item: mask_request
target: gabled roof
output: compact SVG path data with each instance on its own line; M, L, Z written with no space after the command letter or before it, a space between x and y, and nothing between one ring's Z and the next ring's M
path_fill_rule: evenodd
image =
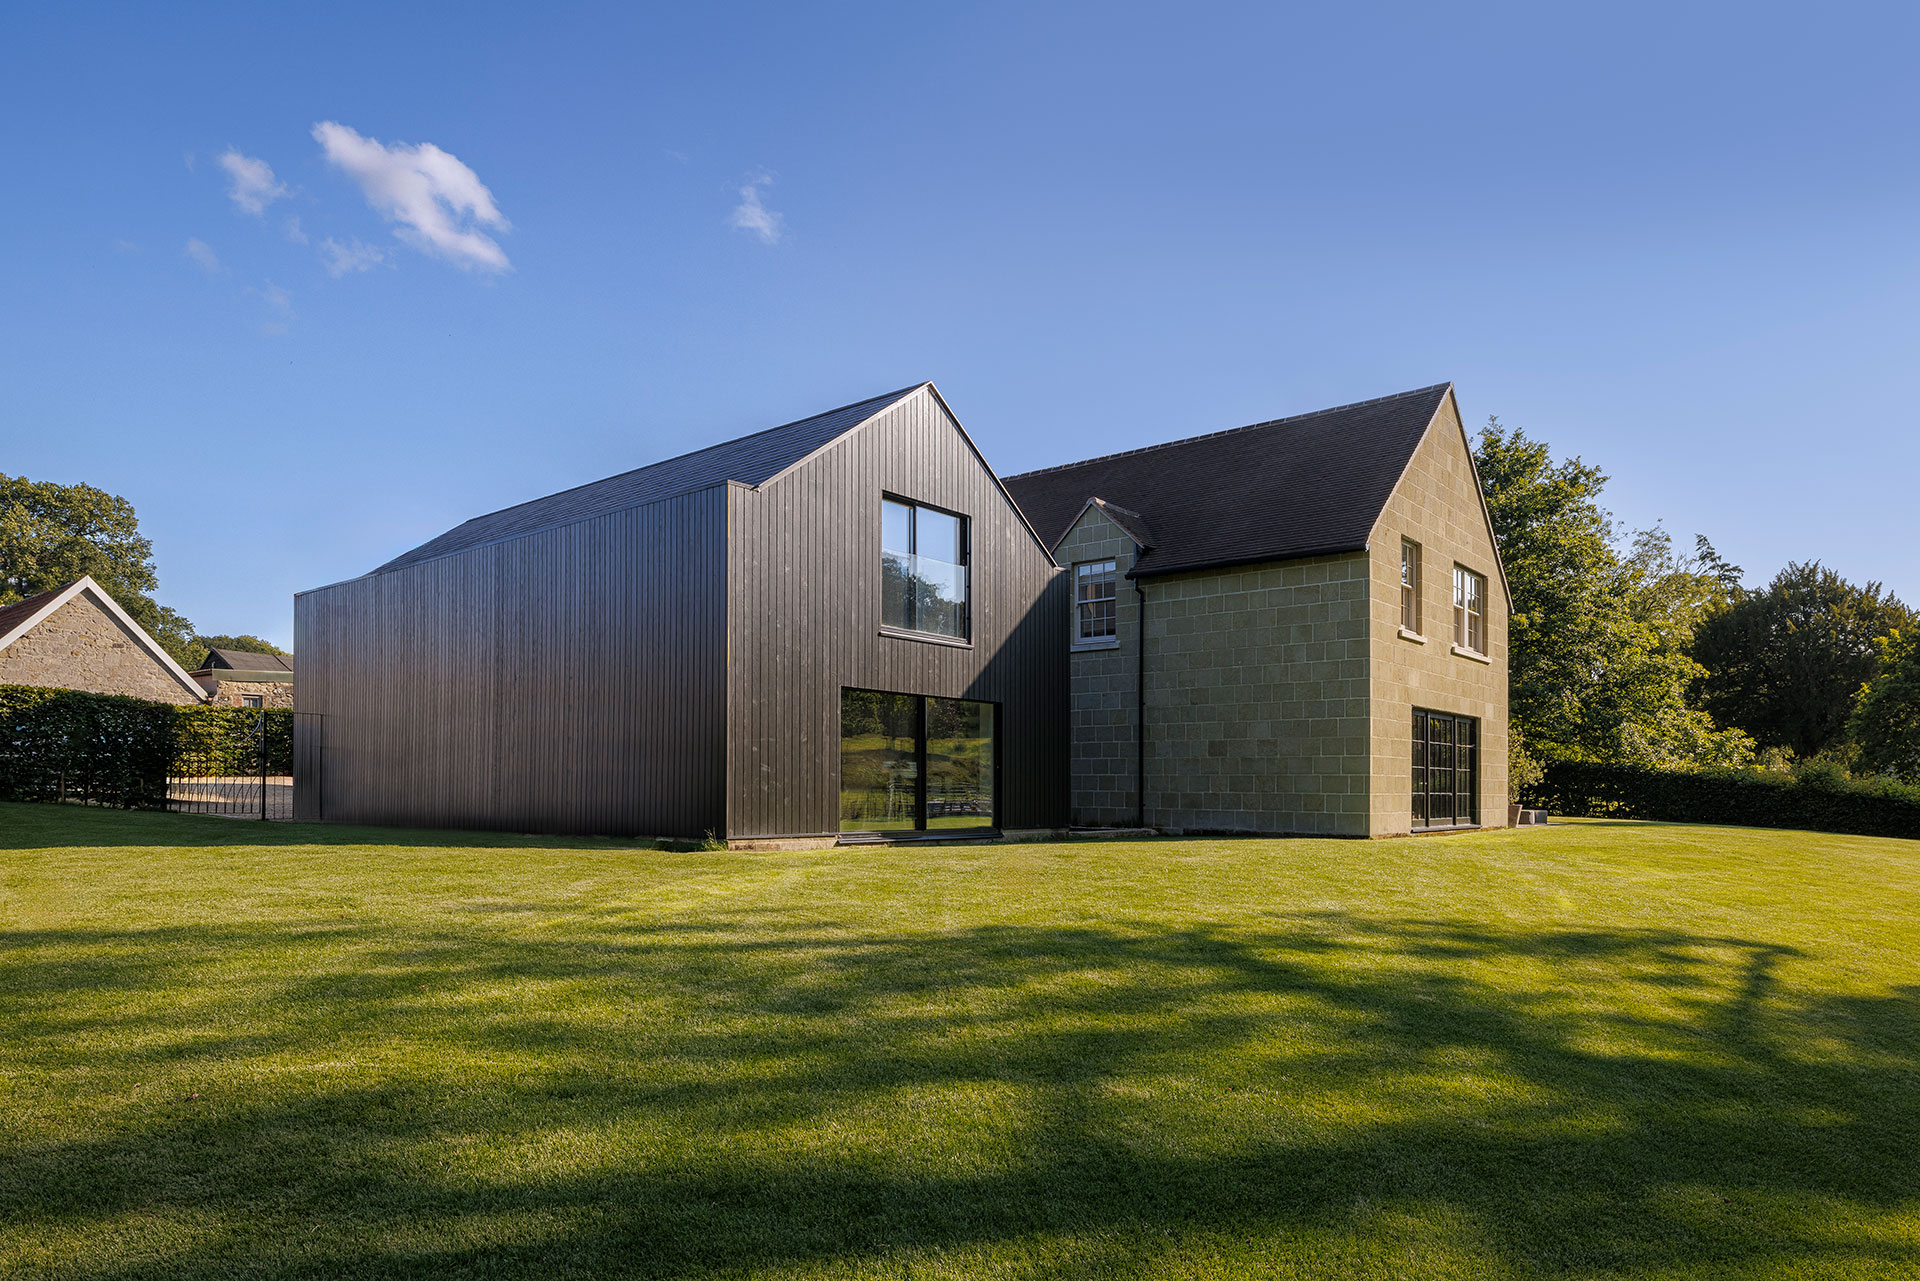
M76 597L84 593L119 622L150 655L189 691L197 697L204 698L205 692L177 662L102 588L88 575L66 586L41 593L0 609L0 650L4 650Z
M730 481L758 487L928 384L918 384L472 519L376 568L378 574L477 546L674 497Z
M1049 546L1057 545L1093 499L1148 548L1136 562L1135 574L1145 576L1201 568L1364 550L1375 523L1452 385L1443 383L1400 394L1096 458L1007 478L1004 484Z
M210 670L225 669L258 673L293 673L292 658L288 656L219 648L209 648L206 667Z

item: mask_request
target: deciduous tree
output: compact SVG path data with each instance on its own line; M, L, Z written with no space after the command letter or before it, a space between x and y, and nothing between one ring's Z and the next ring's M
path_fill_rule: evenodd
M1788 564L1767 588L1710 612L1698 627L1690 652L1705 670L1698 683L1700 701L1718 722L1742 728L1763 746L1786 747L1804 759L1843 744L1857 691L1876 676L1882 660L1874 642L1894 630L1912 631L1916 616L1876 582L1858 587L1816 562Z
M125 499L85 484L65 485L0 474L0 605L64 585L89 574L179 662L194 658L191 626L184 617L152 599L157 582L149 540L140 533L133 505Z
M1920 630L1895 628L1877 642L1879 672L1861 688L1850 721L1850 733L1859 750L1858 764L1869 771L1891 774L1909 782L1920 782Z

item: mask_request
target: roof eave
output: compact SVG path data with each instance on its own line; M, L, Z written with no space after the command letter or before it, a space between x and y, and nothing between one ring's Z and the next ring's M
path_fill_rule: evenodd
M1362 553L1368 550L1368 542L1338 544L1280 553L1267 552L1218 558L1204 561L1175 563L1167 566L1137 566L1125 576L1131 578L1147 578L1167 576L1179 573L1227 569L1251 565L1283 563L1318 557Z

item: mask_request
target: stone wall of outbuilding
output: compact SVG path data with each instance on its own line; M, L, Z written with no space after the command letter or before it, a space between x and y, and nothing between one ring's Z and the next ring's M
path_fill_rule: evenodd
M125 695L179 705L201 702L198 692L187 688L124 625L83 591L0 652L0 683Z
M270 708L292 708L294 704L292 682L228 680L218 678L217 673L202 677L196 673L196 677L208 690L212 704L226 706L242 706L244 695L261 695L262 706Z

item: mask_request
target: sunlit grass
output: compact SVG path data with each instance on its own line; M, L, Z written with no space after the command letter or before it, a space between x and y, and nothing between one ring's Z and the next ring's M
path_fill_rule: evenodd
M1196 841L673 854L614 842L342 830L0 805L0 1276L1323 1277L1890 1277L1920 1271L1920 843L1747 830L1596 824L1396 842Z

